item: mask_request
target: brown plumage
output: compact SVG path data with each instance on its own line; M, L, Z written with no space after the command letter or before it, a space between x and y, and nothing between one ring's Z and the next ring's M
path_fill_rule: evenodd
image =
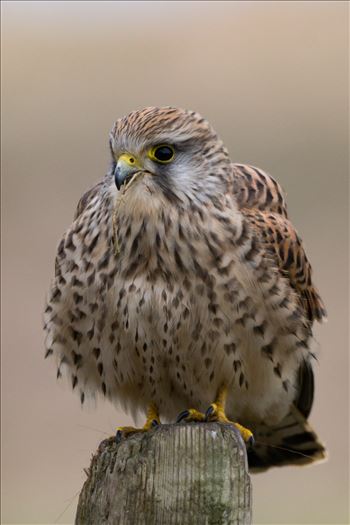
M204 411L224 385L228 394L226 407L228 415L253 430L258 444L249 453L250 467L261 470L272 465L309 462L323 457L324 449L306 421L312 405L313 389L310 343L313 319L320 320L325 314L322 302L312 283L310 266L299 238L287 217L285 200L280 187L271 177L255 168L232 163L221 141L206 120L196 113L172 108L147 108L117 120L111 134L112 167L105 178L81 197L74 220L62 239L57 252L55 278L52 284L45 313L46 355L55 355L59 378L64 370L82 400L98 392L114 403L120 402L133 413L144 411L150 403L162 417L171 421L182 408L191 407ZM293 449L290 453L274 447Z
M256 167L234 164L233 168L235 180L235 191L240 209L255 230L260 241L270 249L271 253L276 259L280 271L288 277L292 286L300 296L300 301L306 312L308 318L311 322L315 320L321 321L326 315L324 304L312 282L312 271L311 266L306 256L301 240L292 224L288 218L286 205L281 186L271 177Z

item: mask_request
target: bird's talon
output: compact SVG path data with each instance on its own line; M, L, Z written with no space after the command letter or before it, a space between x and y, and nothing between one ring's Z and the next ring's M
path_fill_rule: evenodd
M240 433L243 440L248 446L253 446L255 443L254 437L251 431L247 428L236 422L231 422L237 429Z
M253 435L251 436L250 436L247 442L247 447L249 448L253 448L255 444L255 440Z
M255 442L252 432L247 428L240 424L230 420L226 415L225 410L225 403L227 395L227 387L223 387L219 390L216 401L209 406L205 414L206 420L208 422L215 422L227 424L234 426L240 433L243 440L247 446L253 446Z
M208 408L205 414L206 418L206 421L209 421L211 416L216 413L216 408L215 404L211 404Z
M157 407L152 403L148 407L146 422L142 428L137 428L130 426L126 426L118 427L116 433L115 440L117 444L121 442L123 438L127 438L130 435L137 433L143 433L147 432L161 424Z
M181 412L178 416L176 420L176 423L178 423L186 419L189 415L189 410L185 410Z
M122 433L119 429L116 433L115 438L116 443L119 444L122 440Z
M176 422L178 423L182 421L189 422L201 422L205 421L205 415L197 410L195 409L189 409L182 411L178 416Z

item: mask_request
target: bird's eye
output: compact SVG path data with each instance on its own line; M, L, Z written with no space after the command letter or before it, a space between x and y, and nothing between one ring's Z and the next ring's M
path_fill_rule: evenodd
M152 160L156 161L156 162L165 164L170 162L174 159L175 152L173 147L169 145L157 145L152 148L149 152L149 158Z

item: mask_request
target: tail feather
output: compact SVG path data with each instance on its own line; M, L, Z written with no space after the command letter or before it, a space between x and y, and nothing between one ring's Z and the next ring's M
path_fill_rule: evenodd
M261 472L273 466L298 465L303 465L326 459L326 451L324 446L319 440L316 434L301 412L293 405L288 415L278 425L271 427L262 425L254 429L254 435L256 442L254 447L248 451L248 461L251 472Z
M316 320L321 322L327 319L327 313L323 302L317 290L313 287L309 287L302 291L302 296L305 309L306 309L307 315L310 321Z

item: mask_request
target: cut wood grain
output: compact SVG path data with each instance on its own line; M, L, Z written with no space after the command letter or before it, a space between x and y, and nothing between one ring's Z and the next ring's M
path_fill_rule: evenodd
M245 446L238 432L230 426L216 423L185 423L173 425L162 425L149 432L134 434L117 445L113 439L103 441L92 460L88 477L81 492L76 517L76 525L142 525L217 525L245 525L251 523L251 483L247 468L247 460Z

